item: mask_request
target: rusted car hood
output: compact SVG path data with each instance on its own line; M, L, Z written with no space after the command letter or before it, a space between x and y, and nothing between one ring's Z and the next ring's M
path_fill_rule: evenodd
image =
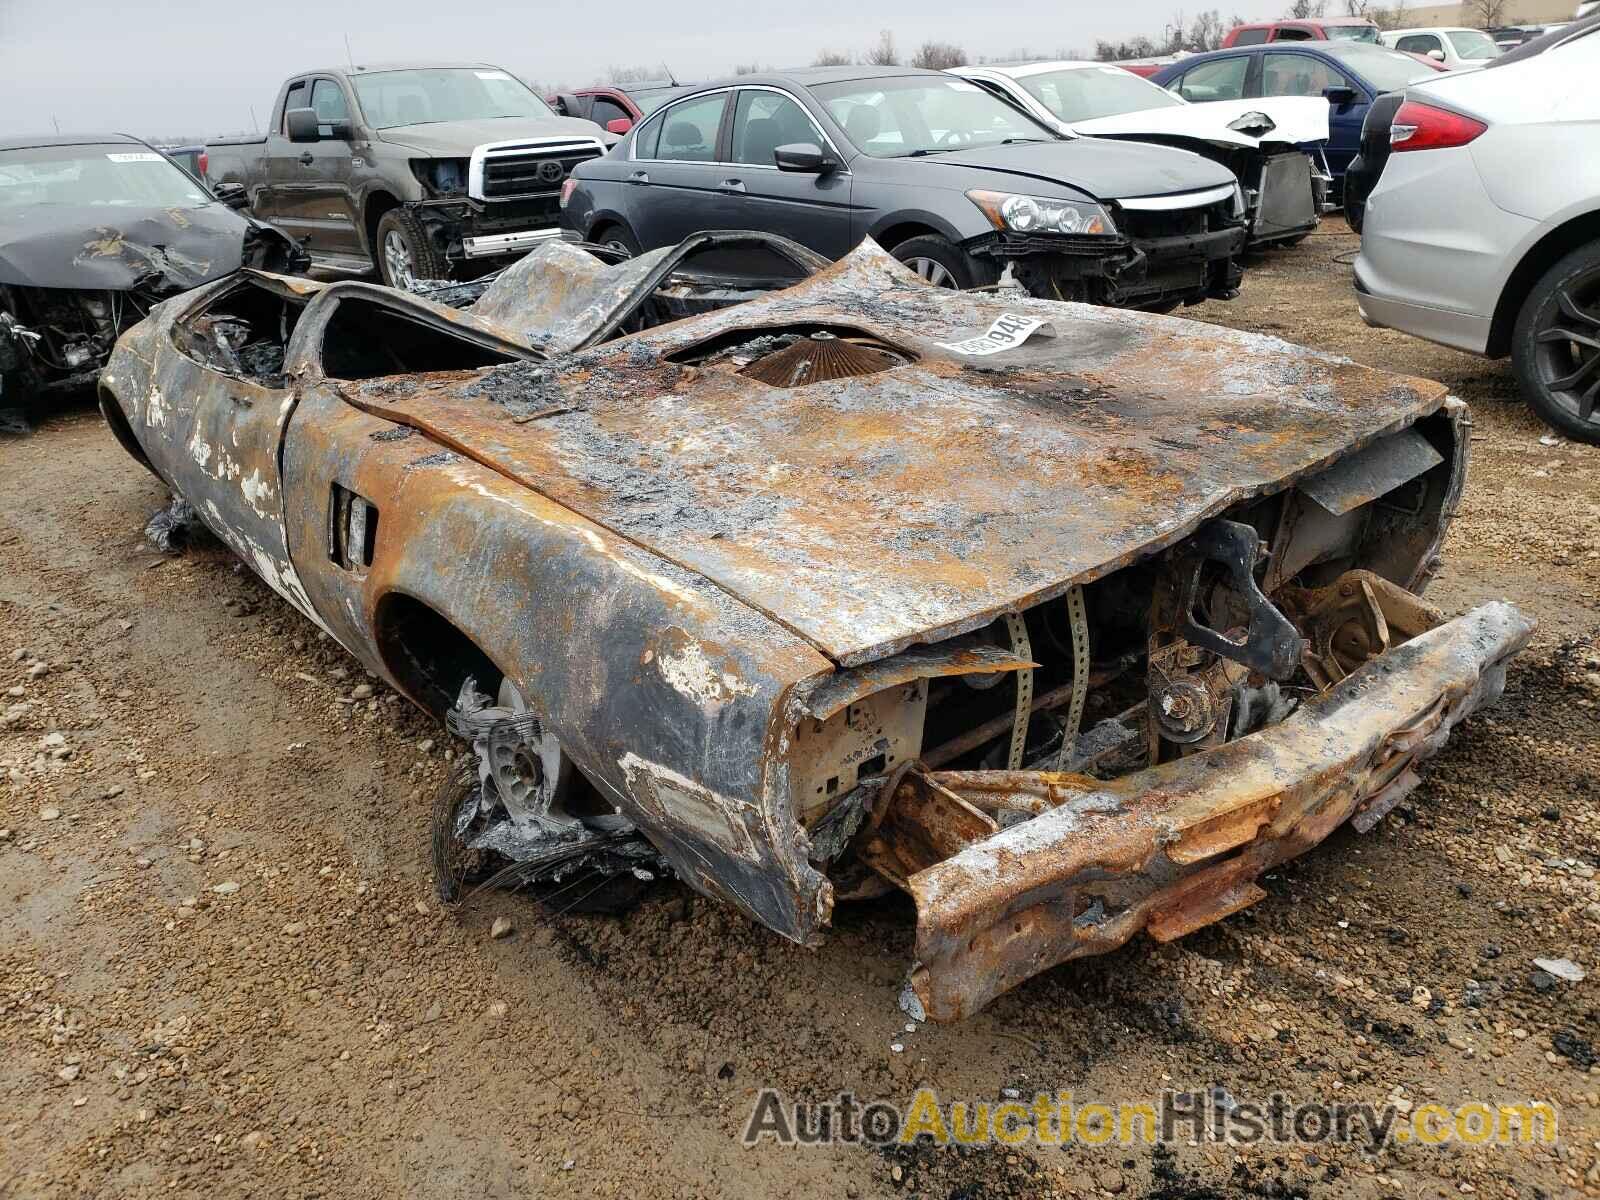
M1176 541L1207 518L1251 495L1272 491L1442 407L1443 385L1382 373L1273 339L1148 314L931 290L870 243L808 282L765 299L539 363L341 385L347 401L429 435L705 578L799 634L843 666L986 625L1004 611L1020 611ZM695 365L702 343L817 323L838 327L843 311L850 327L914 354L916 361L872 375L781 389L741 375L729 364ZM983 334L1005 312L1049 320L1056 333L986 357L967 357L938 345Z

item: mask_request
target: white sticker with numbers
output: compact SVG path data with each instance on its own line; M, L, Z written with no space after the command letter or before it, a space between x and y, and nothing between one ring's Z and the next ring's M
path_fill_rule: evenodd
M1046 320L1007 312L995 321L985 334L958 342L938 343L941 347L963 355L976 356L988 355L1013 349L1035 334L1041 337L1055 337L1056 331Z

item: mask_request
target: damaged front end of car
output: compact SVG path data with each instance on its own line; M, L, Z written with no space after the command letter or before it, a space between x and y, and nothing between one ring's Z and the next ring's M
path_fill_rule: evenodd
M1111 951L1141 932L1168 942L1264 898L1256 878L1348 823L1365 833L1420 782L1416 767L1442 747L1455 724L1501 694L1507 661L1529 642L1533 622L1507 603L1491 603L1452 620L1420 598L1463 484L1467 409L1453 399L1415 425L1388 435L1283 491L1237 503L1171 546L1066 586L1065 592L947 644L923 647L831 677L803 699L787 748L793 802L811 840L811 856L843 900L903 890L917 905L916 962L909 978L920 1008L934 1021L960 1020L1033 975L1074 958Z
M0 412L10 412L18 431L26 431L24 410L44 397L91 388L121 335L140 322L161 302L245 266L278 271L302 270L310 262L298 246L284 235L216 205L194 210L165 210L87 229L71 223L47 230L28 230L28 236L0 246Z
M1243 192L1236 186L1225 186L1200 196L1132 198L1099 206L1104 215L1094 232L1064 232L1028 218L1019 220L999 206L984 204L987 193L970 193L996 228L961 244L968 253L1014 279L1028 294L1044 299L1088 302L1114 307L1163 311L1212 299L1227 300L1237 297L1244 272L1240 259L1248 237ZM1076 212L1080 206L1065 205L1065 211Z

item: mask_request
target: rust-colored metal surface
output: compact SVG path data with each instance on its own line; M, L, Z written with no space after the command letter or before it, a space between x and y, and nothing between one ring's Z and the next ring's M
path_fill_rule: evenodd
M1253 880L1271 866L1302 853L1370 803L1414 782L1413 765L1441 747L1454 724L1501 692L1506 660L1527 644L1533 624L1510 605L1494 603L1475 610L1377 657L1276 726L1196 755L1104 782L1022 773L932 774L923 785L993 807L998 796L1027 800L1042 794L1054 805L1042 815L977 842L909 877L908 886L918 908L916 992L934 1020L960 1019L1033 974L1064 961L1113 949L1143 929L1161 941L1178 937L1261 898Z
M1251 495L1278 490L1355 448L1441 408L1447 394L1440 384L1389 375L1272 339L1137 313L931 290L869 243L826 272L769 298L660 328L554 361L497 367L468 381L417 376L346 386L345 398L377 416L407 424L713 582L849 666L986 625L1002 612L1027 608L1179 539L1206 518ZM724 365L695 366L695 346L843 322L917 358L889 371L798 388L772 387ZM1039 311L1058 331L985 358L964 357L937 344L981 334L1002 313ZM540 408L553 415L518 423Z
M1174 938L1258 899L1254 877L1348 821L1367 829L1410 788L1455 721L1498 692L1505 659L1528 639L1527 621L1498 604L1449 623L1412 593L1431 573L1466 470L1465 407L1436 383L1395 377L1277 341L1151 315L929 288L869 243L826 270L787 242L777 250L808 281L744 304L676 273L694 249L757 236L712 234L615 268L553 244L510 269L467 311L358 282L323 285L248 272L162 305L121 340L101 384L112 427L264 580L400 691L435 714L505 681L611 816L625 818L682 880L797 942L816 943L839 896L902 886L919 908L917 989L930 1016L951 1020L1053 963L1113 948L1139 931ZM1001 352L973 357L954 350L1011 313L1049 323ZM1076 742L1052 712L1085 689L1111 714ZM1093 653L1062 649L1063 593L1082 583L1072 629L1088 634ZM1085 773L983 770L996 762L1072 763ZM673 321L684 306L726 304L719 312Z

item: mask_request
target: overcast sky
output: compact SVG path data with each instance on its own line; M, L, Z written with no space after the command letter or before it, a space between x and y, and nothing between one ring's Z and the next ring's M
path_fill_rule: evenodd
M616 67L666 63L681 81L731 73L735 65L803 66L823 47L859 54L889 27L903 55L927 39L956 42L972 55L1003 55L1025 46L1047 55L1063 49L1091 49L1097 38L1157 34L1177 10L1213 6L1177 0L1012 0L1005 4L947 4L938 9L916 0L797 0L785 4L692 0L599 0L561 5L451 0L0 0L0 135L48 131L54 118L63 131L123 131L149 137L241 131L265 117L283 77L294 70L344 63L347 33L356 63L418 58L493 62L538 83L585 85ZM1259 2L1237 7L1275 12L1285 5Z

